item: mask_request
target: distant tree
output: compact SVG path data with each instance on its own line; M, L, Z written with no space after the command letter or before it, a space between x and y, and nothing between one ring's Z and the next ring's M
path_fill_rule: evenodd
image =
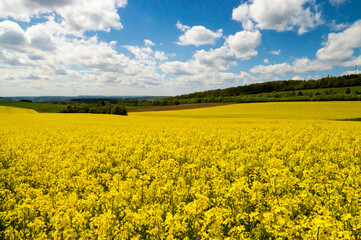
M113 106L111 110L111 114L122 115L127 115L127 110L124 106L120 105L116 104L118 105Z
M73 111L72 105L68 104L70 105L67 105L66 109L68 113L72 113Z
M345 92L346 94L350 94L351 92L351 91L348 87Z

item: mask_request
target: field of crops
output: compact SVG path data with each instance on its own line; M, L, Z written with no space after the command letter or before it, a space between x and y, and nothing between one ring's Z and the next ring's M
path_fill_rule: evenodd
M66 108L66 105L62 104L43 103L41 102L30 102L12 101L0 101L0 106L6 106L10 107L19 108L32 109L40 113L57 113Z
M177 111L132 113L127 116L79 114L30 114L0 109L0 238L13 239L276 239L359 239L361 235L361 124L361 102L317 102L295 103L277 103L239 104L208 108ZM345 118L352 121L337 121Z

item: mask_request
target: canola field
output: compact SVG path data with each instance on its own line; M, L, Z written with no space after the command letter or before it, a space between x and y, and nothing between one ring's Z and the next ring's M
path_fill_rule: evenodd
M361 120L361 102L307 102L303 103L272 103L240 104L200 109L176 111L132 113L126 116L79 114L30 114L14 108L10 111L0 108L0 239L273 239L361 239Z

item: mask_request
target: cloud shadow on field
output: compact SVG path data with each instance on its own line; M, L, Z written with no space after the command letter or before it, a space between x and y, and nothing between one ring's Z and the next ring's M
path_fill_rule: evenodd
M332 119L335 121L360 121L361 123L361 118L353 118L349 119Z

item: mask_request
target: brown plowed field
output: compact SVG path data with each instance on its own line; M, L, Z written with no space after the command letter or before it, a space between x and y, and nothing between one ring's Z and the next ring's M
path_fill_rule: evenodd
M202 104L188 104L172 105L160 106L156 106L140 108L132 108L126 110L129 112L136 112L155 111L161 111L176 110L180 110L193 109L200 108L211 107L227 105L229 104L219 103L204 103Z

